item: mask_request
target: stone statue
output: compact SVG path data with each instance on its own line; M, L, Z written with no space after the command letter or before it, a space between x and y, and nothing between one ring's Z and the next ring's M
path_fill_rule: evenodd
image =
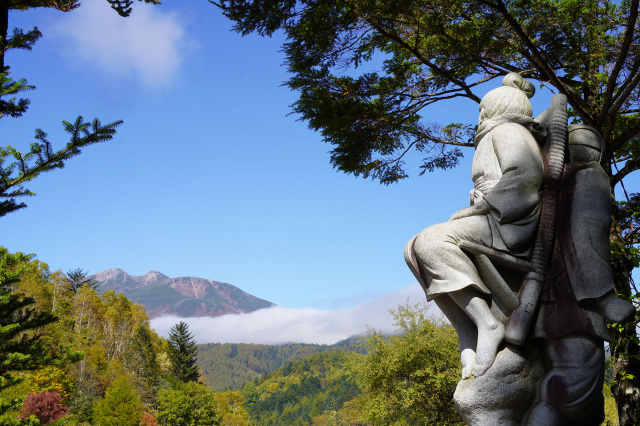
M566 125L566 98L559 94L565 106L560 118L551 124L546 111L534 121L530 101L534 87L517 74L511 72L503 79L503 87L492 90L482 99L472 174L471 206L455 212L447 222L431 226L412 238L405 248L405 259L430 300L434 301L456 329L460 343L462 378L454 397L459 412L469 425L538 425L601 424L603 412L604 341L609 338L604 318L621 323L635 313L634 306L616 297L609 260L609 232L611 200L608 178L600 164L604 147L600 134L588 126ZM554 173L557 183L548 187ZM541 214L545 219L539 228Z
M452 323L459 336L463 379L484 374L494 362L498 348L504 337L504 324L490 309L491 293L479 275L472 260L459 246L461 239L501 251L527 257L538 225L543 177L543 161L541 151L532 133L525 126L533 124L532 109L529 99L534 93L534 86L517 74L511 73L504 79L502 87L490 91L481 101L478 132L475 138L476 150L472 165L473 188L470 198L471 206L455 212L447 222L431 226L413 238L406 247L407 258L415 259L416 263L408 261L410 267L424 288L428 300L433 300Z
M563 425L567 424L600 425L604 419L604 403L602 391L604 375L604 341L610 338L604 318L620 323L630 318L635 312L633 305L616 297L610 262L609 230L612 204L608 177L600 164L604 148L603 139L593 128L582 125L571 125L568 139L569 163L564 166L557 223L557 231L551 262L542 293L541 304L533 335L543 349L546 373L539 386L539 400L532 410L525 425Z

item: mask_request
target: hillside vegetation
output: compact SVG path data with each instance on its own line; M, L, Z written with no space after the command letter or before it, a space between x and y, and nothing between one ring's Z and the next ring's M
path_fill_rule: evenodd
M271 373L264 374L261 378L244 386L241 393L245 401L245 405L251 416L259 425L309 425L318 417L327 412L336 412L342 409L346 402L353 400L362 392L355 380L354 374L344 368L349 356L346 352L336 351L327 353L319 353L298 361L293 362Z
M63 273L50 271L46 264L21 254L12 254L0 246L0 332L5 337L27 314L46 319L41 326L10 339L0 340L0 355L12 368L0 368L0 424L4 426L69 425L116 425L120 426L197 424L202 425L248 425L249 419L240 394L232 392L215 393L199 382L182 382L174 375L169 353L172 345L149 328L149 320L142 305L133 303L124 295L110 290L98 295L90 282L81 286L73 286ZM37 340L45 357L35 353L22 343L27 338ZM8 281L7 276L18 277Z
M436 318L428 317L424 306L400 306L393 314L400 333L393 336L385 336L375 331L360 339L350 339L324 351L287 364L244 385L241 392L251 418L259 425L415 425L430 424L453 425L462 423L453 406L452 396L460 376L459 358L456 335L451 326Z
M237 390L242 388L245 383L257 379L263 374L268 373L285 366L287 363L305 358L316 354L336 351L345 352L359 352L364 353L365 349L360 343L360 337L352 337L331 345L303 344L266 345L258 344L225 344L213 343L198 345L198 351L197 364L204 375L204 379L211 389L218 391Z

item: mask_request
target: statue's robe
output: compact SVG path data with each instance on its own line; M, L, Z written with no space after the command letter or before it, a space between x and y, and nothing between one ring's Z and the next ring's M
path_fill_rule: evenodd
M492 207L488 214L470 216L430 226L416 237L412 249L420 267L419 280L425 289L429 301L442 294L456 291L470 286L485 294L491 293L480 278L472 260L458 246L459 240L466 240L512 254L525 256L531 248L539 220L541 196L540 192L543 180L543 162L540 149L531 133L522 125L511 121L497 119L485 125L481 137L476 139L476 150L472 164L475 198L484 198ZM520 121L532 122L531 118L526 117Z

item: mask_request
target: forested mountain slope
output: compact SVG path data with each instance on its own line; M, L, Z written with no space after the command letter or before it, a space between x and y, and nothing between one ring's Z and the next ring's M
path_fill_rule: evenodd
M282 368L263 375L260 379L246 384L241 391L247 410L254 421L260 425L295 425L326 424L326 418L335 415L349 405L357 405L358 399L362 392L357 384L353 374L344 368L350 355L340 350L331 352L319 353L298 361L287 364Z
M360 338L355 336L332 345L297 344L275 345L277 346L253 344L220 344L214 343L199 345L197 363L211 389L218 391L235 390L242 388L245 383L256 379L265 373L271 372L286 365L287 363L305 358L315 354L335 351L350 352L364 352L363 347L359 345Z

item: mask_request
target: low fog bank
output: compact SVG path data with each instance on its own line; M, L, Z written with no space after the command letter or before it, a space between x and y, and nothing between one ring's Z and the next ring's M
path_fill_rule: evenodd
M189 323L189 329L199 344L208 343L235 343L274 344L296 343L332 344L351 336L364 333L369 329L375 329L387 333L394 333L396 329L393 324L393 316L387 311L401 305L425 302L425 294L417 283L372 300L363 302L348 308L337 310L324 310L309 308L293 309L276 306L246 314L221 316L216 318L202 317L181 318L174 316L163 316L151 320L151 327L163 337L168 337L170 328L180 320ZM441 315L434 303L429 305L429 313L433 315Z

